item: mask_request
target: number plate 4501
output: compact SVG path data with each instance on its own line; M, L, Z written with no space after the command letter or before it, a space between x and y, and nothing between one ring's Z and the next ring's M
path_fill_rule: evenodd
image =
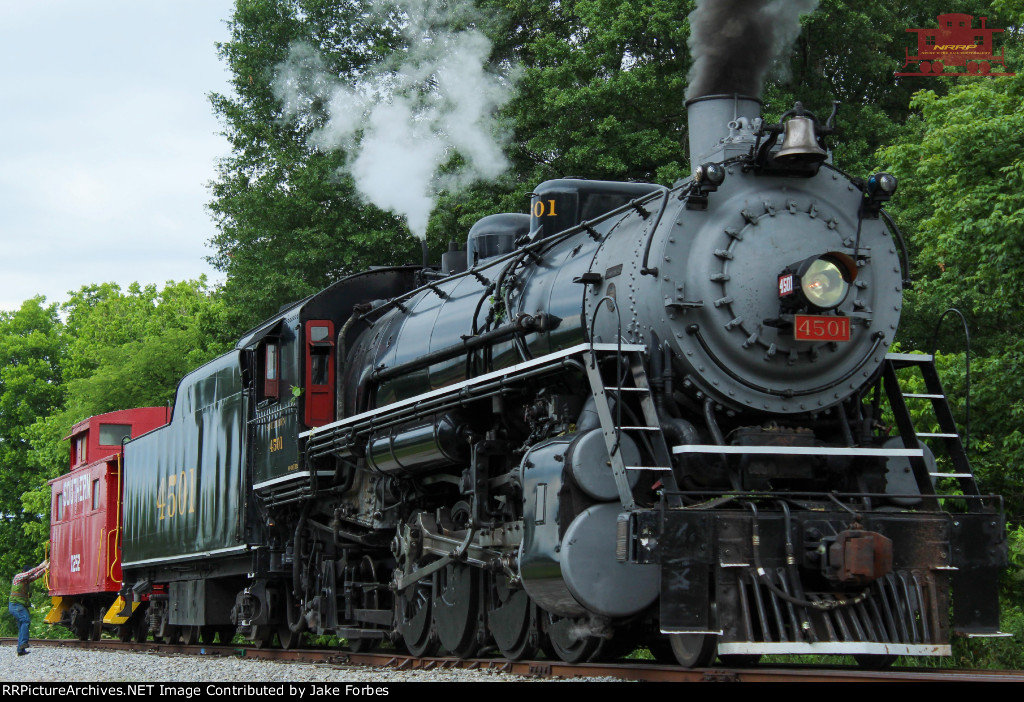
M822 341L845 342L850 340L850 321L848 317L833 316L801 315L797 314L794 320L794 336L795 340L812 341Z

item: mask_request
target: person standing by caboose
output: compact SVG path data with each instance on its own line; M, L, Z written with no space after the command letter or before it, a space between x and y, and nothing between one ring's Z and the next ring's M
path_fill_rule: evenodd
M29 595L29 587L30 583L41 577L48 567L49 561L45 560L34 568L26 567L23 572L15 576L13 580L9 603L9 611L19 623L19 633L17 649L17 656L28 654L27 648L29 637L30 616L28 609L30 604Z

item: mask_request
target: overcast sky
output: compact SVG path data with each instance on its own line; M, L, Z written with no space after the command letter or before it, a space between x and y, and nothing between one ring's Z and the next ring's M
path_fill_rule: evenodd
M204 207L210 198L206 183L214 177L216 161L230 151L207 97L210 92L227 92L229 75L216 54L215 42L227 40L233 0L0 0L0 309L17 309L23 300L42 294L50 301L65 301L68 292L87 284L114 281L124 288L133 281L163 285L164 281L191 279L205 273L216 283L223 278L204 261L216 228Z

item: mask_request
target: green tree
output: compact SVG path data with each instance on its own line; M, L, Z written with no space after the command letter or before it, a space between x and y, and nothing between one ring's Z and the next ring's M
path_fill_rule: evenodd
M36 416L21 430L31 449L25 463L32 468L30 477L21 488L21 506L25 514L43 515L47 518L23 524L27 540L37 542L47 539L50 490L47 481L67 471L69 447L64 439L72 425L88 417L111 411L146 406L162 406L172 401L178 381L188 372L231 347L232 341L224 339L223 332L228 312L222 299L210 291L204 279L166 284L163 289L133 284L125 291L111 283L83 287L60 307L68 320L61 330L61 405L52 405L44 416Z
M22 495L37 485L39 477L32 460L32 448L27 437L28 428L60 404L64 394L59 363L64 347L56 305L46 305L43 297L26 300L16 312L0 312L0 476L0 541L4 546L0 556L0 580L7 582L27 564L35 565L43 556L48 529L35 532L36 538L26 537L26 529L48 522L47 510L23 509Z
M1024 263L1019 256L1024 243L1024 147L1019 136L1024 127L1024 79L1020 76L973 80L952 85L944 96L928 90L916 95L910 106L917 111L897 144L882 151L881 156L901 180L901 188L892 206L916 252L915 287L908 292L903 335L908 344L929 349L937 312L954 306L968 316L972 347L972 456L987 485L1008 497L1017 520L1024 516L1023 484L1024 436L1020 428L1024 413L1024 345L1019 332L1024 316L1019 302L1024 294ZM964 350L963 333L956 322L938 331L938 349L958 353ZM958 390L964 387L964 363L950 369L948 383ZM1024 56L1008 39L1008 63L1012 66Z
M231 325L237 333L275 312L283 303L307 296L345 274L361 271L370 264L406 263L419 260L418 248L398 218L360 202L350 178L338 174L346 156L340 152L320 152L307 145L308 134L323 121L322 105L311 105L309 121L288 121L271 87L293 44L304 41L324 55L331 76L351 76L388 53L395 38L381 31L378 23L368 20L370 3L357 0L342 2L327 0L239 0L229 24L231 39L218 47L231 72L235 96L211 95L214 109L223 122L233 153L220 163L210 208L220 230L211 242L217 251L210 261L227 276L224 294L232 314Z
M476 218L498 211L525 211L529 191L542 180L566 176L619 180L647 180L668 185L691 170L686 151L687 124L684 100L691 60L687 42L690 30L688 17L694 1L629 3L618 0L572 0L556 3L539 0L492 0L482 3L495 19L488 31L495 45L493 60L513 62L522 67L517 96L504 111L504 122L513 135L508 151L514 167L499 183L478 185L468 193L443 196L431 222L431 240L436 245L449 238L461 240ZM896 4L854 0L822 0L816 11L802 18L803 29L789 52L784 52L770 72L762 97L766 119L776 119L799 99L822 120L828 116L833 100L841 103L837 121L839 133L831 139L836 165L855 175L866 175L874 164L876 149L896 138L910 113L909 100L915 90L931 85L944 92L947 84L929 78L894 78L915 38L907 29L935 25L937 15L950 9L942 0L910 0ZM974 2L957 10L991 16L990 26L1002 17L990 2Z

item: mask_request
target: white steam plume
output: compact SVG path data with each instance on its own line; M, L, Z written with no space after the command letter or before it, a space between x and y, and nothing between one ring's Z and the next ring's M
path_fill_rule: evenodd
M315 101L325 105L326 118L311 133L311 144L323 150L344 149L348 155L346 167L362 197L380 207L404 216L412 233L423 239L436 194L442 190L456 191L478 181L493 180L508 167L495 127L494 114L510 99L515 75L497 73L487 68L491 43L473 24L473 9L437 0L382 0L371 6L381 24L398 24L406 45L385 62L365 69L356 80L329 75L323 58L308 44L293 45L288 60L280 65L273 86L275 94L283 102L287 118L301 120L314 119L309 110ZM462 164L452 172L439 173L455 154L461 156Z

